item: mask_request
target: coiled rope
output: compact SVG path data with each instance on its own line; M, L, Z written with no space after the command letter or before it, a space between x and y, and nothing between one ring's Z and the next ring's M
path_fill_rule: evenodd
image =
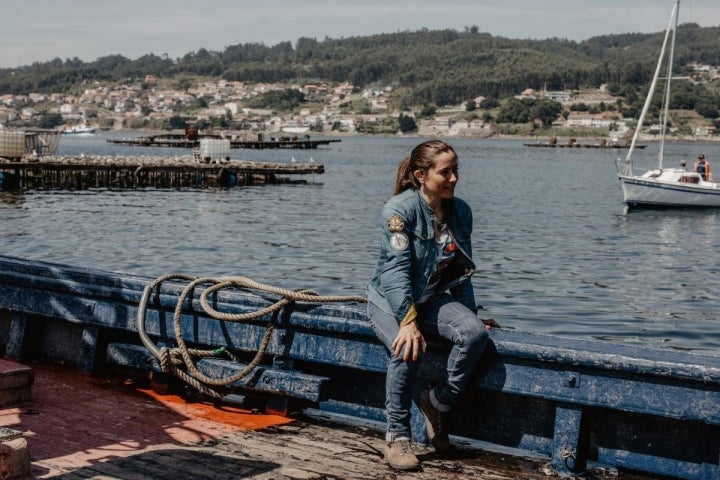
M157 359L163 372L173 374L197 390L214 398L221 398L225 395L217 388L232 384L248 375L262 360L274 330L279 313L285 306L298 301L314 303L337 303L346 302L365 303L367 299L361 296L322 296L311 290L305 289L289 290L256 282L244 277L233 276L221 277L197 277L181 274L169 274L157 278L145 287L138 307L137 324L141 340L150 353ZM219 321L236 322L247 321L271 314L259 347L252 361L239 372L225 377L217 378L206 376L197 367L197 359L212 357L216 358L225 357L237 362L238 357L225 348L206 350L188 348L182 334L181 317L183 306L187 298L196 287L204 284L210 285L201 292L200 303L205 313ZM179 296L175 307L173 319L174 331L177 347L171 348L165 347L159 348L150 338L145 329L145 324L148 301L153 291L160 288L162 283L171 280L181 280L189 282ZM249 290L270 293L281 296L276 302L257 311L241 314L234 314L221 312L211 307L208 301L208 295L229 288Z

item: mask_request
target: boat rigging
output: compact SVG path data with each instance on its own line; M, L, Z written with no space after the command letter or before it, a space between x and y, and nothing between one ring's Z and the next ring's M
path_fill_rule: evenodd
M626 157L624 163L618 162L618 176L621 182L626 210L637 208L707 208L720 207L720 184L700 173L687 171L683 168L663 168L665 142L669 113L672 73L680 0L675 0L670 19L665 35L654 76ZM658 162L658 167L648 171L641 175L636 175L633 170L633 155L641 128L651 104L659 80L665 80L665 87L662 104L661 123L661 135ZM665 75L660 77L666 56Z

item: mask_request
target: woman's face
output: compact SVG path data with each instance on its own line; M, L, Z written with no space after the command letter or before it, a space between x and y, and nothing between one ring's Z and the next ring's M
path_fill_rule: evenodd
M458 179L458 162L453 152L445 152L436 157L435 165L425 172L421 171L416 171L417 177L421 184L421 190L431 207L436 207L442 199L449 199L454 196L454 192Z

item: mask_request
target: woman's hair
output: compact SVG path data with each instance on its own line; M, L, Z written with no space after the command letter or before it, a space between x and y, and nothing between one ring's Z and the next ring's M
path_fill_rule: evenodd
M414 174L415 170L420 170L427 171L435 165L437 156L441 154L451 152L457 160L457 155L452 146L445 142L440 140L429 140L418 145L412 150L411 154L403 159L398 165L397 174L394 191L396 195L410 188L416 189L421 188Z

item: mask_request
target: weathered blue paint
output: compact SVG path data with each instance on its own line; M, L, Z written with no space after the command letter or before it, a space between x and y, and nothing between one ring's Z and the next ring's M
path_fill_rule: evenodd
M252 374L233 383L232 386L239 387L269 394L280 394L311 402L319 402L328 398L329 378L305 374L299 371L282 370L270 368L261 365L253 370ZM162 372L159 363L143 346L117 343L112 343L107 346L106 360L108 364L136 368L147 371ZM213 378L221 378L228 377L244 369L246 364L224 360L206 358L198 361L197 366L202 373Z
M545 454L559 473L581 472L589 461L692 480L720 479L720 357L708 355L533 334L500 329L491 331L491 343L470 388L450 418L452 434ZM3 347L5 356L20 359L41 355L74 364L84 372L116 365L152 372L158 369L157 363L140 344L136 321L139 301L149 278L4 257L0 257L0 327L9 333ZM267 397L268 408L288 412L290 402L377 421L384 420L384 374L388 356L369 325L363 305L297 303L286 307L279 317L262 366L234 387ZM260 345L269 317L238 323L219 322L203 313L197 291L182 309L181 321L184 341L204 347L225 347L250 358ZM167 282L149 302L145 325L148 334L161 345L174 346L173 311L184 284ZM249 292L223 291L213 295L213 306L221 312L251 313L277 300ZM444 367L443 344L432 344L419 372L427 383ZM212 376L239 370L243 365L202 359L203 370ZM422 416L413 408L414 440L425 441Z
M25 337L26 321L27 316L25 314L12 311L9 329L8 338L5 348L5 356L10 359L19 359L22 354Z
M583 472L586 468L586 449L582 442L585 442L585 433L582 427L582 409L580 406L571 404L558 404L555 414L555 425L553 441L552 466L556 471L571 472Z

